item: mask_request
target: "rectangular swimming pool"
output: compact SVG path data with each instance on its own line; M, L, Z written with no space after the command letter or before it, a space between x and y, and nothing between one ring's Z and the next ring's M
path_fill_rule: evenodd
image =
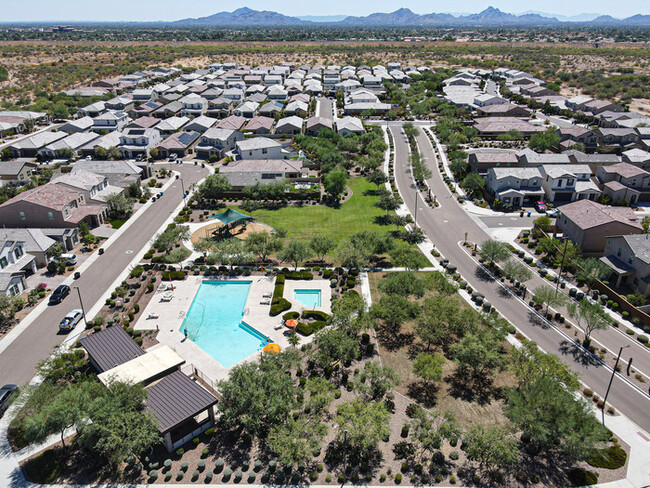
M265 344L269 342L268 338L252 327L242 321L244 314L246 301L252 281L204 281L200 286L180 330L182 334L187 327L188 338L223 366L227 368L248 357L263 348Z
M315 289L304 289L300 290L296 289L294 292L294 299L306 307L311 308L316 308L321 306L321 290Z

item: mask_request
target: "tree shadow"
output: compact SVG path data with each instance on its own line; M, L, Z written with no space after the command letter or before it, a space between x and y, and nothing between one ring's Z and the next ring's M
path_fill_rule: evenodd
M381 345L390 351L393 351L412 344L415 339L415 335L412 333L402 333L399 328L393 328L385 326L382 326L377 329L377 338Z
M500 398L503 396L500 388L495 387L493 378L489 376L476 377L472 377L457 370L454 374L444 380L450 384L450 394L455 398L461 399L470 402L475 402L481 405L485 405L491 403L492 399Z
M545 330L550 328L549 324L537 313L530 311L529 310L528 315L529 323L534 326L539 327Z
M373 218L374 223L382 226L393 225L392 216L390 215L383 214L377 216Z
M422 404L425 408L433 408L436 404L436 395L440 389L433 383L427 384L424 380L418 380L420 381L415 381L409 384L407 392L408 396L414 399L418 403Z
M499 287L498 292L497 292L500 298L508 299L512 299L512 294L510 290L508 289L503 287Z
M568 356L572 356L575 361L584 366L600 366L599 361L590 353L586 351L576 343L572 341L567 340L563 340L560 344L560 352L564 355Z
M483 267L477 266L477 267L474 274L476 278L483 282L495 282L495 280Z

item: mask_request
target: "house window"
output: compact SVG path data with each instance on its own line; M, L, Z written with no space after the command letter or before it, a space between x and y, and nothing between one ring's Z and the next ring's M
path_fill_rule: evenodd
M18 259L23 255L22 248L18 247L17 247L14 252L14 255L16 259Z
M267 154L267 149L265 148L262 149L262 154Z
M48 219L51 221L55 220L54 219L53 213L52 212L48 212Z
M628 260L628 264L632 264L634 259L634 257L635 256L631 255Z
M24 212L22 211L19 212L20 220L26 220L26 217Z
M617 251L617 257L620 257L622 253L622 248L619 247Z
M8 291L11 296L15 296L19 294L20 293L20 289L18 285L19 284L15 284L11 286Z
M1 259L0 257L0 268L4 269L8 264L8 261L6 257L2 257Z

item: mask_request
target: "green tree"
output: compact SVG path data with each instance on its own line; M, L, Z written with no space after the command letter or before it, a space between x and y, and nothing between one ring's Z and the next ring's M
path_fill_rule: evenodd
M650 216L647 216L647 215L642 218L641 223L644 235L650 233Z
M379 208L385 211L385 215L387 215L391 212L396 210L400 207L401 203L401 199L396 198L391 192L383 192L380 196L379 200L374 204Z
M261 232L250 232L245 239L245 243L248 250L255 254L261 263L265 263L271 254L276 253L282 250L283 244L282 240L277 233Z
M290 241L278 254L279 259L285 262L293 264L296 271L298 266L298 265L311 257L311 250L307 243L300 241Z
M608 277L611 272L611 268L597 258L587 258L579 261L578 264L579 271L578 272L578 276L583 277L590 291L596 283Z
M231 269L235 266L240 266L253 261L253 256L249 251L245 243L239 239L235 238L229 238L219 242L217 249L209 258L212 257L222 264L230 265Z
M319 262L324 262L326 255L333 251L336 247L336 241L331 237L327 235L323 234L316 234L311 238L309 242L309 246L314 253L318 258Z
M439 381L443 378L443 371L442 367L445 363L445 358L436 353L433 354L424 352L418 355L413 363L413 372L428 385L432 382Z
M327 426L320 421L317 417L311 416L300 416L296 418L289 416L286 422L272 427L268 439L269 448L276 454L280 463L286 467L292 467L299 463L306 463L311 460L313 451L320 448L323 438L327 432Z
M345 192L347 181L348 176L346 172L342 170L335 170L327 174L324 179L324 188L326 193L333 199L338 200L341 194Z
M179 241L186 240L190 238L190 232L188 226L179 226L172 224L161 233L157 235L152 247L160 252L169 253Z
M401 383L399 377L392 367L387 365L383 365L378 361L366 361L363 371L358 376L354 383L355 388L363 394L367 399L376 401L383 399L387 392Z
M468 194L470 197L474 197L478 198L482 196L483 189L486 185L485 180L477 173L469 173L462 181L460 185Z
M447 343L452 340L452 335L456 329L456 323L464 318L460 311L460 303L456 300L447 298L441 295L435 295L424 300L421 311L418 315L415 327L416 334L426 345L426 350L429 351L432 345Z
M566 295L547 285L541 285L533 290L533 300L538 303L546 306L544 313L545 317L548 313L549 307L558 307L564 305L567 301Z
M417 276L413 271L403 271L401 272L397 272L387 273L385 277L379 282L378 287L382 292L388 295L392 294L406 296L414 296L420 298L424 296L425 290L425 282Z
M378 190L381 184L382 186L387 180L387 178L384 172L380 170L376 170L366 176L366 179L371 183L377 186Z
M121 193L114 193L107 196L105 201L107 205L108 209L109 216L113 219L120 219L127 218L130 216L133 206L132 202Z
M263 437L274 427L281 426L290 417L290 413L296 404L293 381L284 369L280 355L262 355L258 362L250 362L237 365L231 371L228 379L219 382L219 390L223 397L219 407L224 422L228 427L235 428L252 437Z
M529 267L522 263L514 259L508 259L504 264L502 268L504 275L509 279L514 282L520 282L522 283L531 279L532 277L532 272Z
M596 330L603 330L608 328L612 320L603 306L597 302L592 302L585 298L576 303L574 302L569 303L567 307L569 314L577 323L577 325L583 328L585 335L585 345L589 345L591 333Z
M534 234L538 236L541 235L541 232L546 233L547 234L551 232L552 227L551 223L551 219L547 216L542 216L534 220L533 224L534 228ZM535 230L542 231L535 234Z
M471 428L465 437L464 442L466 446L465 451L469 460L478 461L482 469L503 468L507 468L515 465L520 461L519 446L519 442L510 434L506 428L499 426L488 426L478 425Z
M218 174L209 174L204 181L198 188L198 194L201 198L208 199L218 199L226 192L231 191L232 186L225 176Z
M528 146L531 149L537 152L542 153L556 146L560 143L560 138L555 127L550 127L544 132L540 132L533 134L530 138Z
M582 398L576 399L573 394L552 378L544 377L529 383L520 384L518 389L508 389L505 411L506 416L523 431L522 438L526 445L526 451L533 455L542 454L554 455L565 462L576 461L590 457L597 442L607 439L607 434L596 418L590 413L590 408Z
M345 362L353 360L357 355L359 348L357 339L344 330L339 328L327 328L319 331L314 339L314 343L316 347L314 354L314 358L321 368L326 368L334 362L339 361Z
M520 347L514 347L510 349L511 361L511 367L515 374L520 385L531 383L540 378L550 378L559 383L569 391L577 391L580 387L579 375L560 360L557 356L541 351L535 343L531 341L523 341Z
M416 304L399 295L387 295L381 297L379 301L375 302L370 309L370 313L372 317L379 320L391 330L394 332L398 330L404 322L415 317L419 309Z
M458 372L462 375L469 376L475 381L483 381L487 376L491 375L497 370L503 370L507 364L507 356L500 351L500 346L503 340L503 336L496 331L488 329L484 329L474 333L468 333L457 343L451 346L451 354L454 360L458 365Z
M406 268L407 270L414 271L421 268L423 259L422 255L416 247L405 242L400 242L398 241L394 247L388 252L393 266Z
M495 263L504 261L510 257L511 253L507 246L502 242L489 239L480 244L480 254L481 258L488 261L491 266Z
M343 403L338 406L334 421L337 433L336 442L349 456L354 461L359 461L369 455L371 451L376 449L379 443L390 434L389 425L390 416L383 402L366 402L358 398L352 401Z
M54 120L61 120L65 119L69 117L69 113L68 109L65 104L59 103L53 106L51 110L51 115Z

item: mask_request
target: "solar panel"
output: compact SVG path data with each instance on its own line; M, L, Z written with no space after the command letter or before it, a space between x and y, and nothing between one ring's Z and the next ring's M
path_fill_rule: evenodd
M191 144L194 140L196 138L196 134L186 132L181 134L178 138L178 139L182 144L187 145Z

